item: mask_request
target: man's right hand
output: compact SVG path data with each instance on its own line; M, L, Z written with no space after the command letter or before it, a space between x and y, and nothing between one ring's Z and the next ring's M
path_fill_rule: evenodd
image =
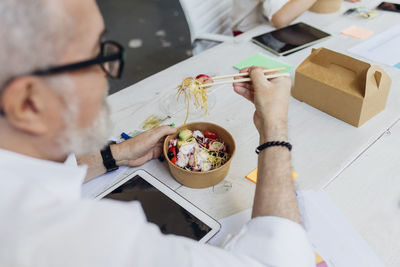
M289 77L280 77L269 80L266 79L263 71L267 68L255 67L243 69L239 72L248 72L252 81L251 83L234 83L234 88L235 92L252 102L255 106L256 110L254 114L254 123L260 135L260 143L264 143L268 141L287 141L287 119L291 85L291 81Z
M301 218L293 185L293 180L291 176L291 172L290 151L285 147L279 147L275 146L264 150L259 154L258 161L257 182L253 208L252 217L272 216L285 218L301 224ZM234 89L236 92L254 103L256 110L254 116L254 122L260 134L260 144L272 141L287 141L287 121L291 84L291 80L287 77L283 77L267 80L263 72L266 68L252 67L253 68L240 70L243 72L248 72L251 79L251 83L234 83Z

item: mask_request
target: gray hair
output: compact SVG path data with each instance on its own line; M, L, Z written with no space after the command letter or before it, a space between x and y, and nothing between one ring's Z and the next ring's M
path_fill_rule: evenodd
M34 70L48 67L52 65L56 65L63 51L67 46L73 32L71 27L73 22L68 15L63 5L61 0L0 0L0 93L6 82L13 77L29 73Z

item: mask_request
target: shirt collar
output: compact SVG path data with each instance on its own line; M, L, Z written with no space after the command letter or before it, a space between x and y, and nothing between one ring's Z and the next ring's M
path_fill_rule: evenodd
M78 166L75 164L71 164L71 155L67 160L68 164L39 159L16 153L6 150L0 149L0 165L3 165L0 169L0 179L21 179L28 183L33 183L41 187L50 193L59 197L66 198L80 198L81 192L81 186L86 175L87 167L85 166Z

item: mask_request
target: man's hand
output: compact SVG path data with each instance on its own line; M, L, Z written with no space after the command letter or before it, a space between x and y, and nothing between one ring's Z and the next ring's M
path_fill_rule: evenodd
M143 164L149 160L159 157L162 153L164 138L168 135L176 132L176 128L168 126L161 126L148 131L147 131L128 140L119 144L111 145L110 148L114 158L118 166L138 166ZM100 152L95 152L78 157L77 160L79 165L87 165L88 167L87 174L85 180L85 182L106 172Z
M269 80L266 79L263 71L267 68L256 67L252 67L247 69L243 69L239 72L249 72L253 83L234 83L234 91L241 95L253 103L254 103L256 110L254 114L254 122L256 127L260 134L260 142L273 141L272 139L285 141L287 139L286 135L288 110L291 82L290 78L286 77L280 77Z
M128 140L118 144L111 146L111 150L114 157L116 161L118 166L130 166L132 167L141 165L148 161L152 159L157 158L162 154L164 138L168 135L176 133L176 128L168 126L160 126L140 134Z

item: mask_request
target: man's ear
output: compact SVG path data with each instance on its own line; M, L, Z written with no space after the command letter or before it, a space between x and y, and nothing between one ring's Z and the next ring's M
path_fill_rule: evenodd
M5 114L7 120L11 125L11 126L29 134L40 135L47 133L49 129L48 113L52 111L50 107L50 103L55 101L56 93L40 78L32 76L25 76L16 79L9 83L2 93L1 101L1 105L6 115Z

